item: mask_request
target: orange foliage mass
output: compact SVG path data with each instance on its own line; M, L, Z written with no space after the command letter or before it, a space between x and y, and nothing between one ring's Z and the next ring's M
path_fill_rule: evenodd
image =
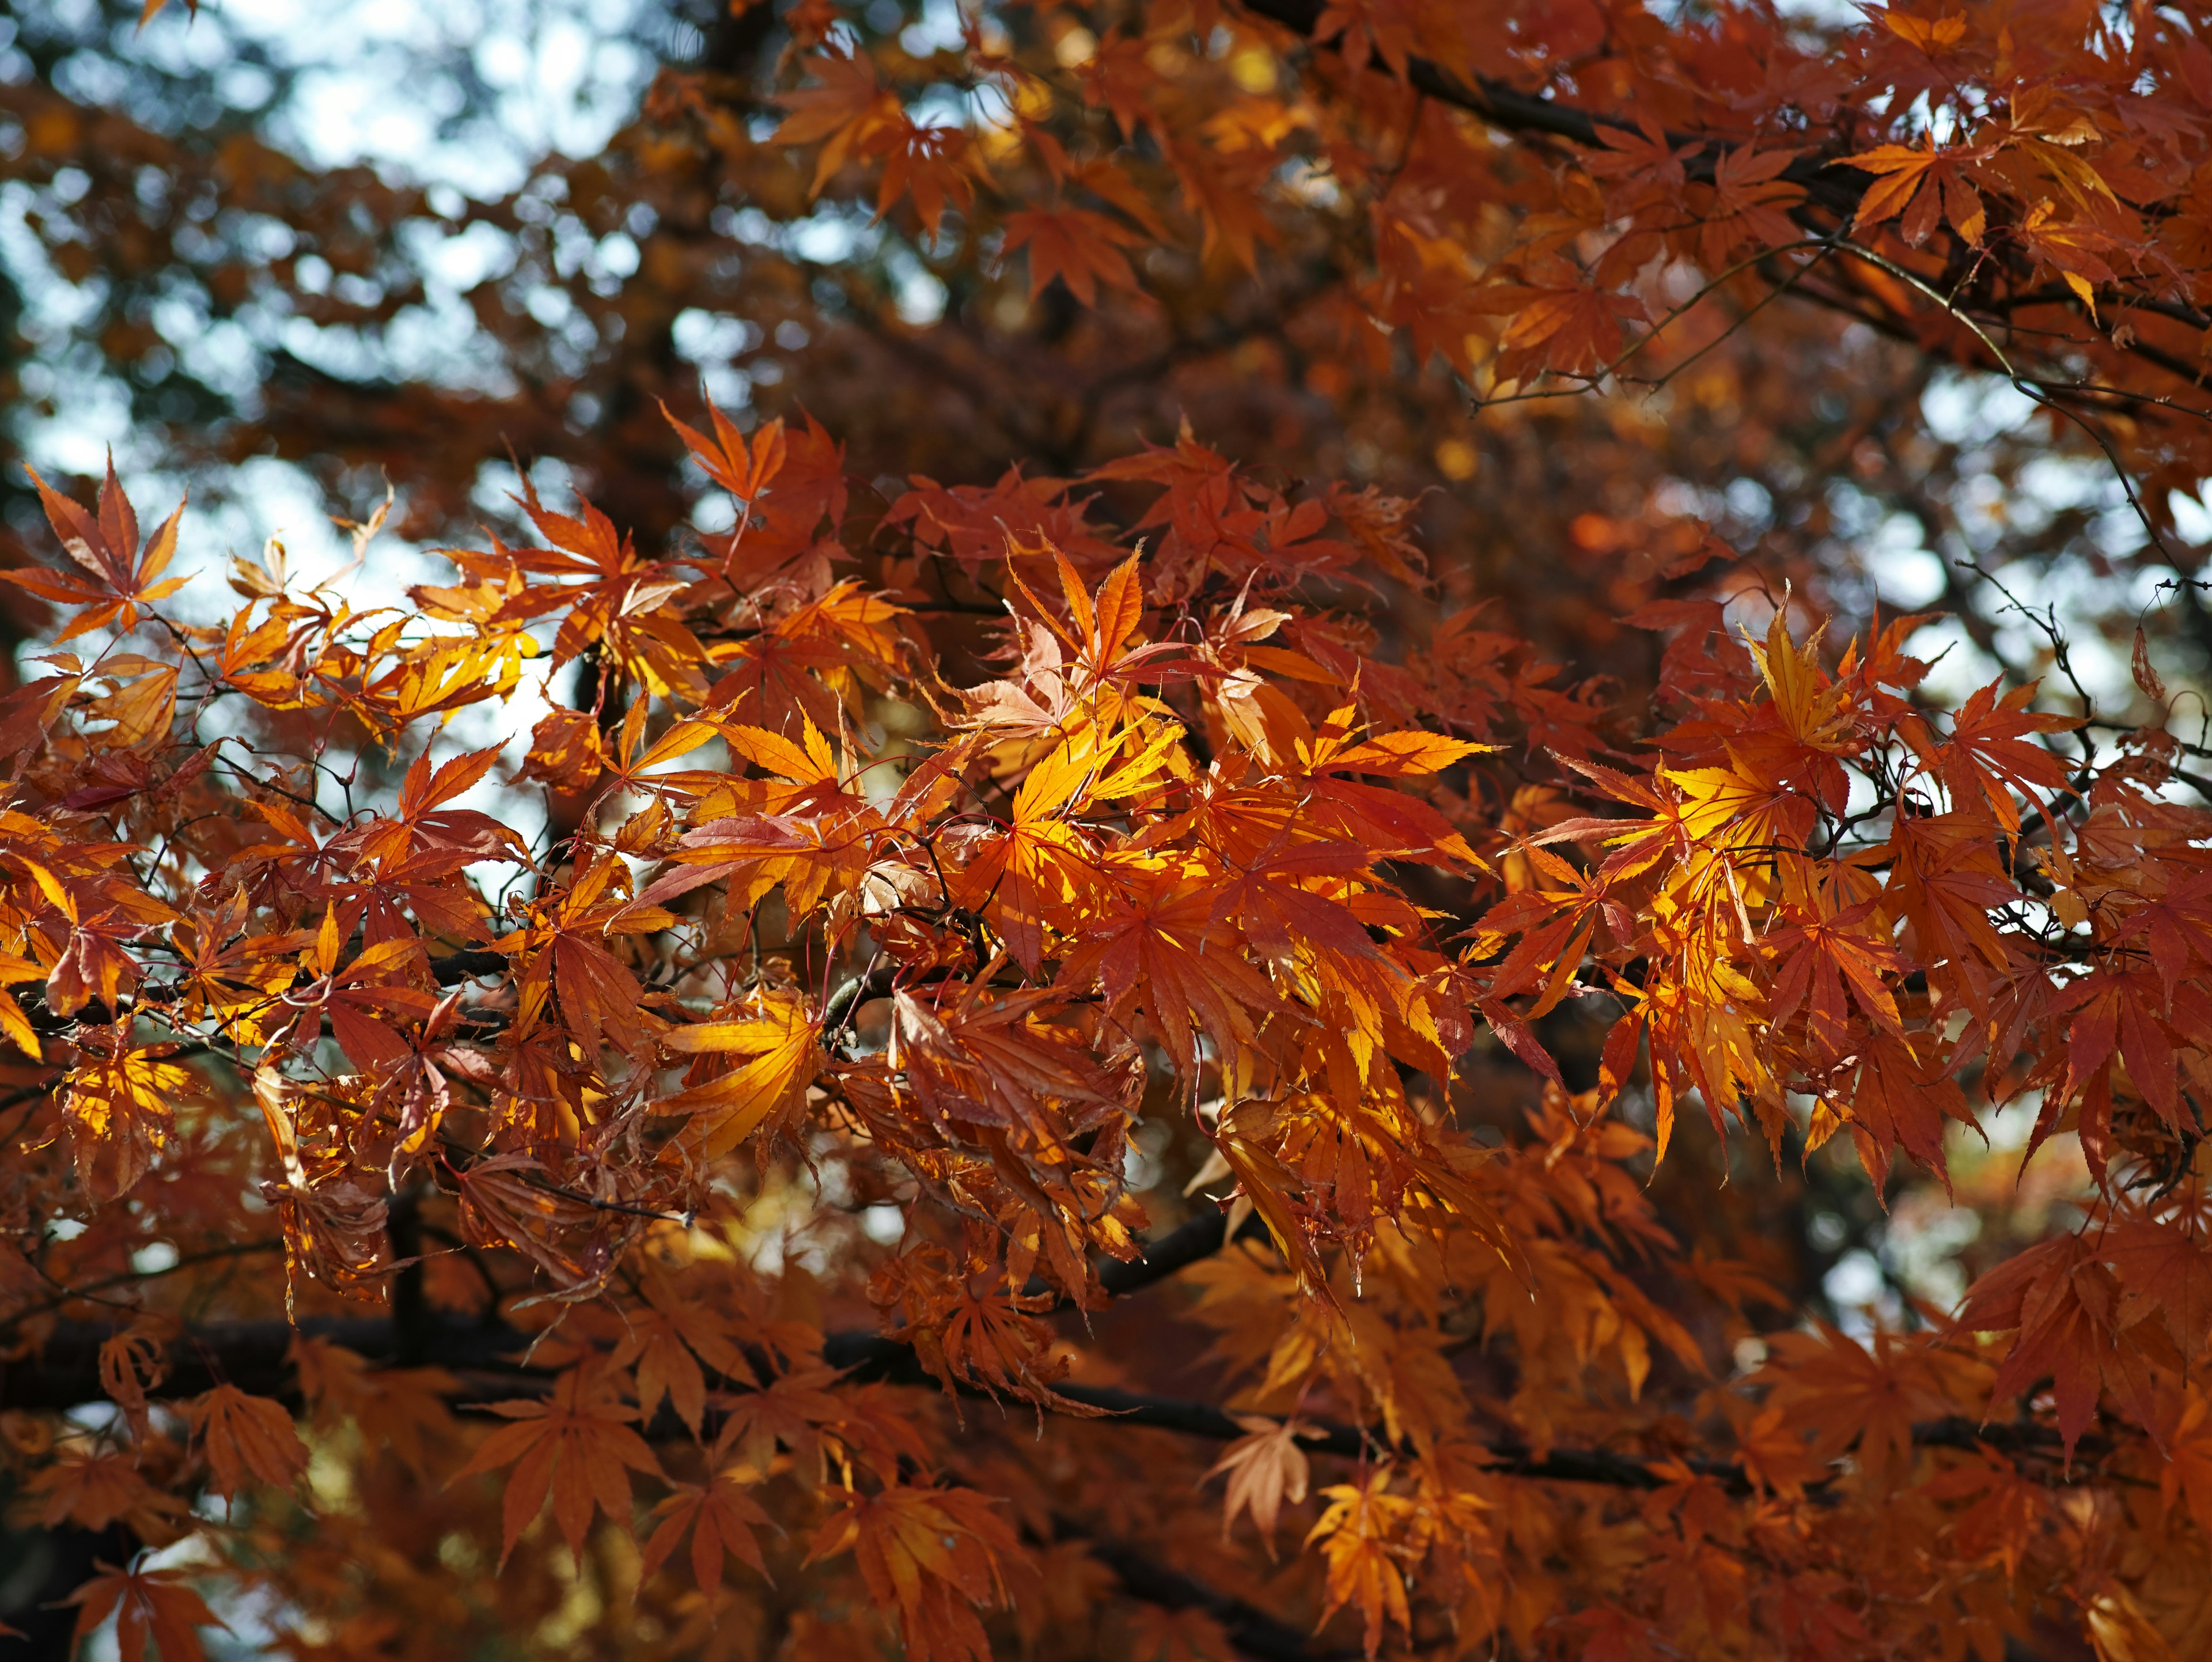
M830 424L708 406L637 442L708 481L728 528L679 533L538 490L389 606L234 559L225 623L191 621L192 525L181 506L146 538L112 468L92 508L35 482L64 557L0 573L58 612L0 719L0 1062L9 1160L0 1183L0 1408L21 1523L105 1532L119 1554L73 1592L79 1635L112 1617L125 1658L189 1662L239 1593L299 1657L448 1656L484 1634L512 1650L969 1662L1052 1646L1079 1656L2003 1657L2077 1635L2107 1662L2211 1655L2212 1431L2201 1380L2212 1324L2202 1111L2212 1091L2212 793L2167 721L2192 662L2135 634L2136 720L2100 715L2051 617L2052 685L2007 674L1946 697L1915 615L1846 624L1756 574L1692 516L1564 521L1613 583L1581 640L1657 639L1637 684L1485 599L1423 534L1416 495L1232 457L1189 424L1106 453L1042 391L1011 454L860 478ZM859 206L926 252L988 223L1004 296L1135 334L1165 283L1276 279L1316 393L1446 367L1492 409L1669 381L1786 297L2022 393L2045 446L2124 479L2147 569L2182 572L2167 493L2205 478L2203 166L2212 61L2188 8L1899 6L1808 46L1769 8L1398 0L1160 0L1094 15L1046 4L991 8L929 61L823 3L790 11L769 122L737 124L713 76L665 74L651 99L666 169L781 169L786 222L820 198ZM1850 1331L1777 1283L1786 1252L1711 1228L1675 1175L1709 1123L1733 1185L1783 1184L1848 1149L1878 1197L1926 1182L1998 1211L1967 1141L2001 1108L2081 1153L2075 1209L1990 1263L1951 1310L1919 1300ZM963 125L923 92L955 71L973 94Z

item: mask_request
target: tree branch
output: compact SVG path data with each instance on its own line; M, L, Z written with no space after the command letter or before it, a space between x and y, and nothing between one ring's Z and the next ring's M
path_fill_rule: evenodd
M1176 1570L1152 1561L1124 1543L1099 1537L1073 1520L1055 1515L1054 1527L1060 1537L1081 1539L1093 1557L1113 1571L1129 1596L1173 1611L1197 1608L1214 1618L1239 1650L1264 1662L1334 1662L1362 1654L1356 1649L1323 1652L1310 1648L1306 1636L1258 1607L1218 1592Z
M532 1336L511 1329L436 1319L408 1334L389 1319L325 1319L304 1322L298 1330L381 1363L437 1366L466 1377L448 1400L459 1403L505 1400L547 1391L553 1375L519 1361ZM295 1330L283 1322L214 1324L185 1331L170 1346L165 1374L148 1394L158 1398L191 1397L226 1382L256 1395L296 1402L298 1387L288 1355ZM60 1324L33 1360L0 1361L0 1409L62 1410L104 1398L97 1365L100 1344L118 1330L103 1324ZM1554 1447L1540 1456L1522 1444L1499 1440L1486 1445L1494 1474L1536 1481L1654 1490L1677 1480L1658 1461L1601 1449ZM1059 1397L1117 1422L1227 1443L1251 1434L1243 1421L1216 1404L1102 1385L1066 1383L1054 1387ZM911 1346L872 1332L845 1331L826 1336L823 1359L854 1381L938 1388ZM1978 1424L1968 1417L1953 1416L1914 1426L1915 1446L1966 1450L1985 1447L2015 1454L2049 1453L2061 1444L2055 1429L2036 1423ZM1309 1421L1298 1440L1309 1452L1356 1461L1407 1452L1380 1428ZM1759 1489L1743 1467L1732 1462L1692 1458L1680 1464L1741 1499ZM665 1409L647 1434L673 1439L688 1434ZM2086 1440L2078 1452L2095 1456L2102 1446ZM1831 1493L1824 1482L1808 1488L1817 1499ZM961 1394L981 1400L991 1395L977 1386ZM725 1381L733 1395L745 1387Z
M1470 82L1429 59L1414 56L1407 61L1407 82L1423 94L1477 115L1503 131L1540 133L1595 149L1601 145L1601 130L1639 132L1636 123L1522 91L1495 77L1476 75ZM1796 157L1780 176L1800 186L1829 213L1853 213L1869 179L1854 168L1834 167L1832 158L1814 153ZM1325 0L1242 0L1245 9L1310 39L1325 9ZM1696 147L1698 153L1684 161L1686 174L1694 180L1712 180L1719 157L1735 148L1730 141L1706 134L1669 131L1664 135L1671 148Z
M1638 132L1636 123L1523 91L1490 76L1462 76L1432 60L1413 56L1406 61L1405 82L1424 95L1476 115L1502 132L1543 135L1593 149L1602 145L1602 131ZM1808 149L1790 161L1779 176L1806 192L1790 216L1814 235L1839 245L1844 227L1852 224L1873 176L1849 164L1844 148L1833 143ZM2096 313L2071 291L2047 287L1977 302L1977 309L2006 314L2022 307L2045 303L2064 306L2098 327L2106 346L2165 371L2191 389L2202 389L2197 368L2140 338L2122 343L2095 322ZM1754 139L1668 130L1663 135L1670 148L1683 151L1684 176L1695 182L1714 183L1721 161ZM2181 301L2100 284L2094 296L2097 306L2155 314L2197 328L2203 326L2203 313ZM1926 350L1927 340L1875 302L1878 317L1870 317L1850 296L1801 283L1795 291ZM1326 0L1241 0L1245 9L1310 40L1324 12ZM1966 308L1931 291L1927 279L1899 270L1896 274L1934 299L1939 308L1972 331L1991 354L2000 372L2020 386L2022 379ZM2022 387L2030 396L2078 423L2081 418L2058 401L2091 389L2029 377L2039 391ZM2098 393L2155 404L2203 420L2206 412L2168 399L2100 387ZM2112 446L2093 429L2084 429L2109 454Z

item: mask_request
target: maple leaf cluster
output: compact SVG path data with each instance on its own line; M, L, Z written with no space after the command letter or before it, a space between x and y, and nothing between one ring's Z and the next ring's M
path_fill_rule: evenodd
M318 1440L357 1426L390 1493L500 1478L496 1566L587 1560L602 1534L648 1527L629 1594L819 1598L851 1575L910 1656L982 1658L1053 1550L1080 1549L1118 1509L1109 1443L1145 1428L1227 1439L1225 1514L1273 1554L1284 1512L1308 1507L1314 1622L1350 1610L1370 1653L1453 1622L1469 1642L1633 1644L1657 1622L1720 1650L1816 1629L1837 1655L1917 1650L1951 1630L1987 1653L2052 1604L2130 1611L2165 1584L2135 1559L2178 1515L2109 1484L2202 1501L2191 1470L2211 1275L2193 1178L2212 935L2201 814L2167 801L2159 734L2102 751L2022 688L1930 708L1904 618L1832 659L1778 606L1763 636L1732 636L1718 600L1665 609L1668 724L1640 761L1452 641L1416 665L1371 656L1302 596L1316 572L1353 573L1365 500L1280 493L1188 437L1106 470L1152 500L1120 531L1074 486L1001 485L1051 514L985 557L975 502L920 484L876 528L1000 597L1001 652L975 679L950 679L916 611L790 554L850 534L826 436L739 432L716 412L714 440L683 428L710 478L750 492L727 539L666 560L641 556L598 512L522 505L551 547L453 552L463 579L381 616L236 562L227 627L165 619L174 657L138 655L107 598L110 647L18 693L5 874L16 1092L10 1400L70 1392L55 1350L86 1348L119 1415L99 1431L17 1428L38 1518L175 1542L197 1492L230 1500L218 1533L242 1575L296 1507L343 1554L281 1390L306 1396ZM1715 1351L1773 1291L1751 1264L1689 1260L1632 1173L1667 1151L1682 1105L1804 1160L1844 1134L1879 1192L1898 1159L1945 1173L1948 1123L2026 1099L2038 1141L2075 1136L2095 1188L2089 1223L2013 1257L1918 1333L1782 1332L1732 1381ZM448 715L511 697L540 648L599 697L538 721L514 784L568 802L546 843L461 801L493 777L498 748L432 757ZM1181 1266L1234 1393L1223 1407L1146 1395L1144 1359L1078 1337ZM83 1621L188 1655L213 1616L172 1569L113 1567L78 1596ZM1455 1122L1452 1082L1483 1038L1545 1083L1520 1148L1494 1154ZM1205 1152L1179 1226L1132 1186L1142 1128L1168 1122ZM1594 1087L1572 1093L1543 1036L1555 1011L1585 1000L1613 1008ZM381 803L339 811L320 756L337 734L407 763ZM110 1295L142 1276L149 1239L207 1292L183 1310ZM1538 779L1585 808L1517 831L1474 809ZM258 1364L196 1356L275 1298L292 1324ZM802 1180L896 1221L883 1239L791 1213ZM957 1428L1013 1408L1069 1424L1028 1452ZM283 1573L285 1596L334 1613L377 1582ZM1558 1568L1547 1530L1614 1540L1585 1570ZM380 1324L336 1313L348 1298L391 1303ZM1649 1102L1651 1138L1615 1116L1626 1097ZM1660 1406L1701 1380L1693 1418ZM90 517L55 498L64 539ZM100 517L130 522L112 476Z
M62 1629L177 1662L249 1620L301 1657L441 1657L466 1650L975 1662L988 1656L2001 1657L2078 1640L2109 1662L2212 1652L2202 1568L2212 1534L2211 1282L2201 1113L2212 1079L2212 796L2175 716L2206 627L2172 499L2203 482L2202 149L2212 60L2185 9L1899 7L1824 32L1746 4L1689 23L1625 1L1279 0L983 8L936 48L830 0L732 12L778 53L662 74L618 144L508 210L520 260L589 287L606 341L665 335L695 307L765 320L746 406L708 404L648 345L606 381L543 355L514 398L312 399L240 429L324 460L389 449L409 507L353 525L357 569L381 580L386 534L450 544L405 594L295 573L281 544L212 573L182 505L146 535L112 466L91 504L31 474L40 557L3 570L29 649L0 707L0 1438L12 1525L60 1544ZM1982 592L1943 600L1987 667L1961 681L1934 663L1942 619L1850 598L1863 548L1816 557L1852 478L1954 521L1980 473L1914 441L1881 388L1773 471L1750 563L1685 502L1701 441L1783 454L1803 362L1849 386L1874 340L1930 377L1981 374L2027 400L2033 430L1988 441L2023 494L2035 459L2113 481L2094 569L2172 576L2171 618L2114 629L2131 708L2089 696L2064 629L1976 569L2050 648L2038 664ZM1950 1297L1818 1305L1795 1257L1808 1220L1748 1209L1823 1184L1903 1215L1963 1198L1992 1237ZM317 220L277 155L242 138L205 165L207 247L239 213L293 214L349 277L317 315L367 327L370 233ZM0 88L27 179L168 155L118 114L87 125L49 78ZM1377 457L1401 447L1517 521L1512 562L1458 557L1449 513ZM501 416L580 465L573 501L526 470L491 526L467 523ZM715 202L787 228L852 209L881 251L825 264L720 221ZM70 198L29 231L126 277L138 245ZM555 197L596 234L643 240L633 288L556 251ZM887 295L900 269L988 306L915 325ZM356 204L395 244L421 204L362 182ZM2021 1127L2002 1178L1973 1145ZM487 332L530 327L486 289Z

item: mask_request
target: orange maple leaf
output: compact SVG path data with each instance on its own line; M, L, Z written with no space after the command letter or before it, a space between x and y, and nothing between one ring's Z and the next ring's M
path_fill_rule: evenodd
M2110 1331L2117 1291L2111 1275L2083 1236L2065 1234L2021 1252L1973 1284L1959 1319L1960 1326L1981 1332L2017 1329L2015 1337L1990 1386L1991 1414L2041 1379L2051 1379L2059 1428L2068 1456L2096 1415L2101 1376L2112 1346Z
M820 1028L800 996L763 991L717 1019L670 1029L660 1040L666 1049L687 1056L738 1056L747 1058L741 1064L653 1105L655 1113L697 1116L701 1152L711 1155L737 1146L764 1124L779 1123L803 1103L803 1093L823 1059L819 1043Z
M1057 278L1065 282L1071 295L1085 307L1096 305L1097 285L1134 289L1138 283L1122 249L1141 244L1142 237L1103 214L1076 207L1060 207L1020 210L1006 216L1004 251L1007 255L1024 247L1029 250L1030 294L1032 300Z
M117 1642L122 1662L145 1662L149 1640L157 1650L161 1662L203 1662L204 1649L198 1629L209 1627L230 1630L209 1608L201 1595L185 1582L188 1572L178 1568L121 1569L101 1562L100 1574L79 1586L64 1603L80 1607L74 1639L81 1643L113 1614L117 1621Z
M976 1605L1007 1603L1004 1566L1020 1560L1019 1544L988 1497L970 1489L917 1488L900 1483L868 1496L850 1488L832 1492L833 1514L820 1530L806 1562L811 1564L849 1549L854 1551L866 1586L880 1609L896 1614L907 1657L913 1662L989 1662L990 1646L975 1611Z
M228 1499L243 1488L247 1476L272 1487L286 1487L295 1482L307 1465L308 1452L296 1434L290 1412L276 1400L248 1395L228 1383L216 1386L192 1403L190 1417L210 1472L210 1488Z
M1830 166L1850 166L1874 177L1875 181L1863 195L1851 227L1853 235L1890 219L1900 218L1899 230L1908 242L1918 246L1935 229L1940 213L1969 244L1979 244L1988 224L1985 206L1966 173L1971 165L1987 159L1993 153L1989 147L1961 146L1936 149L1931 138L1927 149L1887 144L1842 158Z
M1305 1500L1310 1479L1310 1462L1297 1439L1310 1429L1294 1419L1279 1422L1264 1416L1237 1415L1231 1416L1250 1434L1233 1443L1206 1475L1208 1478L1226 1473L1229 1479L1224 1497L1223 1533L1225 1540L1238 1513L1248 1510L1273 1558L1277 1522L1285 1502L1295 1505Z
M577 1367L562 1373L549 1399L505 1402L490 1405L490 1411L521 1422L494 1429L453 1481L513 1464L503 1501L503 1563L550 1495L557 1524L574 1560L580 1565L582 1543L596 1509L626 1531L631 1527L629 1470L659 1476L659 1463L631 1424L637 1414L614 1397L611 1382L602 1371Z
M98 499L97 519L71 500L52 490L34 470L29 470L49 521L65 552L90 575L92 581L40 568L25 567L0 570L0 577L44 598L85 608L53 638L58 642L110 624L124 633L136 627L141 612L182 587L187 577L160 579L175 553L184 502L139 546L137 519L116 477L111 455Z
M880 84L872 58L841 43L833 43L828 51L805 62L817 85L781 94L779 100L789 112L772 137L775 143L793 145L823 141L811 188L817 193L856 150L904 119L898 96Z
M1357 1606L1364 1621L1364 1648L1372 1659L1381 1647L1387 1622L1410 1635L1412 1622L1403 1568L1407 1551L1401 1537L1416 1509L1413 1501L1388 1492L1395 1474L1389 1462L1381 1462L1354 1482L1333 1486L1322 1491L1329 1505L1307 1537L1306 1544L1322 1543L1327 1570L1327 1600L1321 1623L1347 1605Z
M690 1562L696 1587L709 1593L720 1586L725 1556L736 1556L766 1578L767 1570L753 1531L756 1527L774 1527L770 1518L748 1494L738 1477L723 1471L703 1485L682 1484L656 1506L653 1515L661 1520L642 1549L640 1581L649 1580L667 1560L688 1528L691 1534Z

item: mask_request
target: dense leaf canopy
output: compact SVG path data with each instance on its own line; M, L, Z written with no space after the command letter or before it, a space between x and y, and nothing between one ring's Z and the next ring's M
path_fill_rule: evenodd
M310 73L223 10L76 3L0 27L0 297L8 302L5 625L16 660L0 715L0 1457L9 1495L0 1655L60 1655L108 1622L126 1662L245 1646L307 1659L489 1656L1314 1662L1352 1655L2174 1659L2212 1655L2212 1262L2203 1117L2212 1101L2211 670L2212 9L2057 0L1803 11L1753 0L1142 0L652 5L567 26L628 100L585 149L532 155L468 43L387 42L376 97L436 107L443 161L331 161ZM339 529L226 552L275 489L315 490ZM122 472L66 472L104 422Z

